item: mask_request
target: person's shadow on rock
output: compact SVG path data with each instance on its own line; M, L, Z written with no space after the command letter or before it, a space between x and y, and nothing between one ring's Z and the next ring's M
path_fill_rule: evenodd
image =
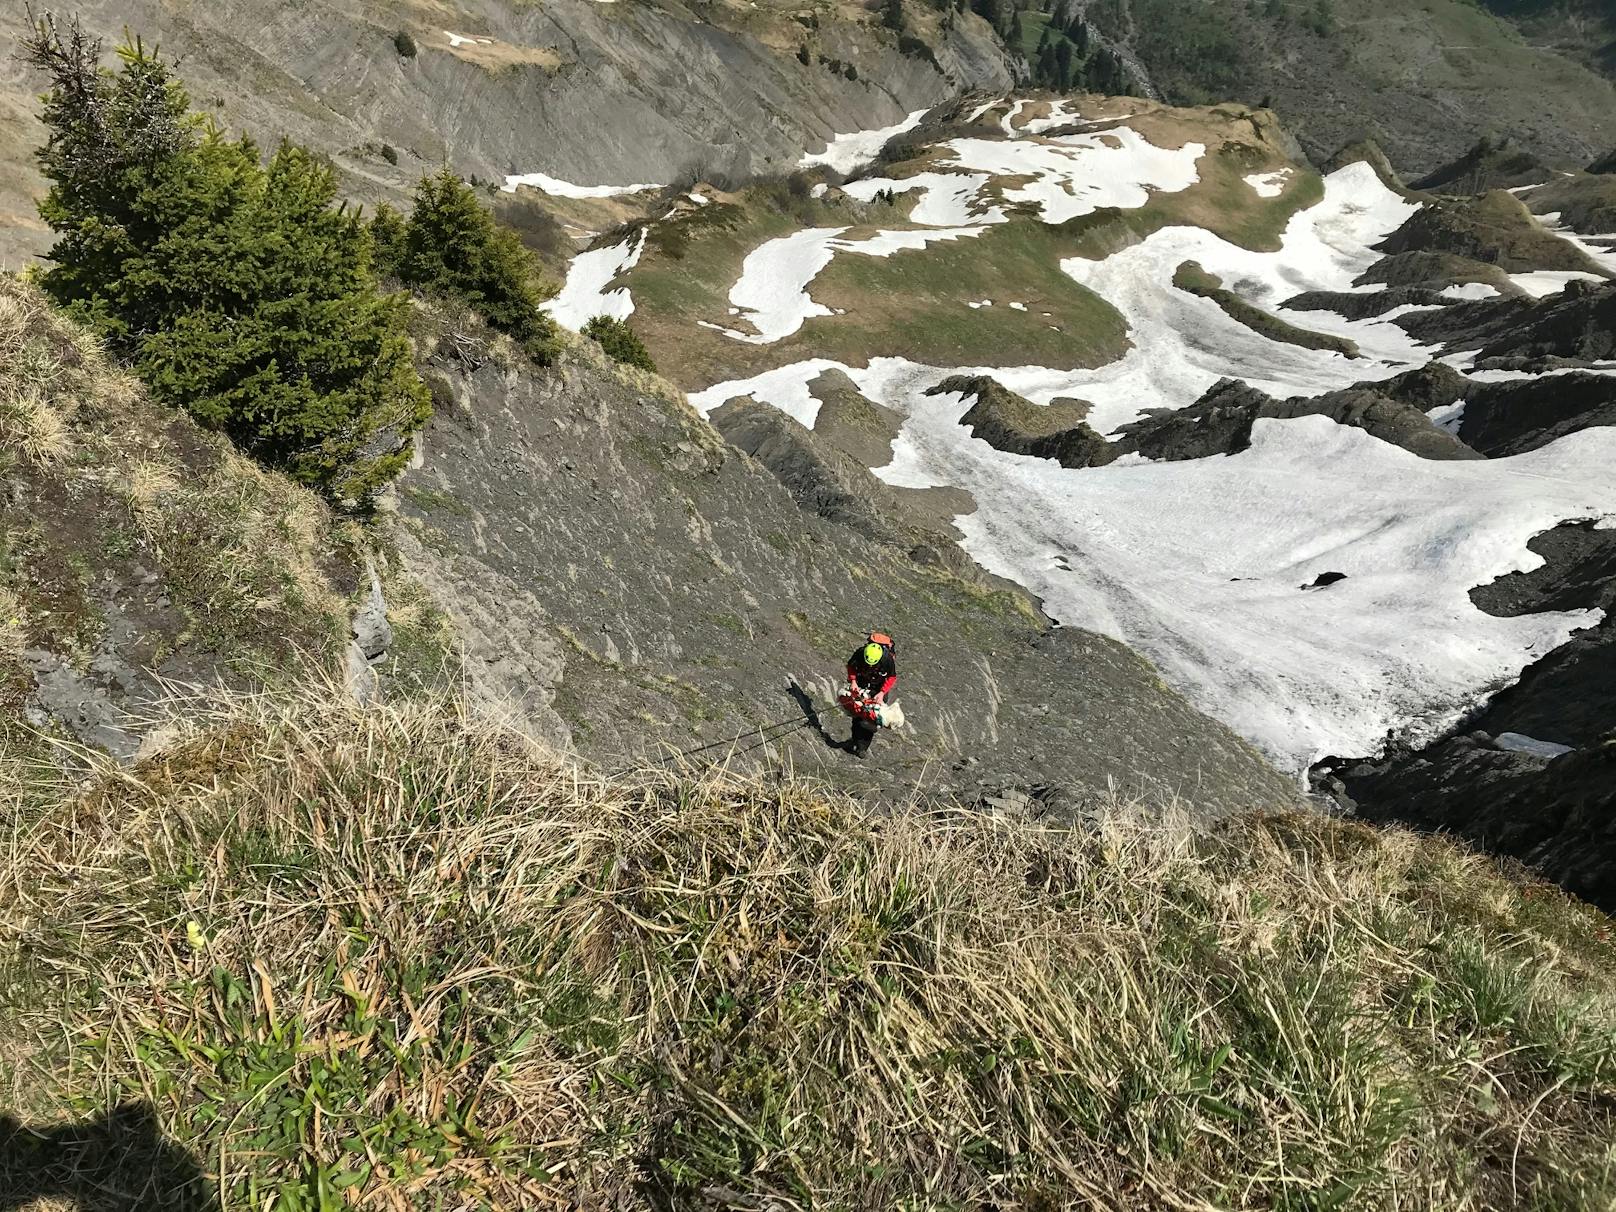
M127 1104L88 1123L29 1128L8 1115L0 1115L0 1212L17 1212L44 1198L65 1201L78 1212L201 1212L215 1205L213 1189L192 1156L182 1147L166 1139L149 1104Z
M792 679L787 683L787 692L799 708L803 711L807 724L811 726L827 747L842 748L848 743L834 737L825 726L822 718L827 709L816 708L810 695L799 683Z

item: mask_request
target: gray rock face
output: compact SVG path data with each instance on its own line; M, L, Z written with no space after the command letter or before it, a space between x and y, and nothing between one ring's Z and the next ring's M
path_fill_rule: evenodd
M988 376L953 376L941 382L927 394L960 392L976 401L960 420L975 435L1001 451L1054 460L1064 467L1077 468L1102 465L1114 459L1118 452L1083 419L1090 409L1086 403L1037 405L1012 392Z
M1313 415L1327 416L1341 424L1353 426L1427 459L1471 459L1481 457L1452 435L1435 426L1421 409L1366 385L1314 397L1296 397L1280 402L1238 380L1223 380L1208 390L1196 404L1186 409L1150 416L1123 429L1115 446L1119 454L1135 450L1151 459L1185 460L1239 452L1249 446L1252 427L1259 418L1288 419Z
M835 133L883 126L967 88L1008 88L1013 71L987 24L967 11L950 32L931 39L936 63L898 52L896 36L874 20L829 22L811 31L776 13L569 0L473 0L447 8L382 6L339 0L311 11L261 0L218 0L179 7L156 0L87 0L75 7L88 27L107 37L107 54L128 29L182 62L180 72L198 106L215 110L226 128L250 133L270 148L284 136L330 154L342 172L344 194L364 202L398 198L422 175L447 164L463 175L498 181L507 174L539 171L582 184L621 184L782 173ZM0 258L14 261L49 244L33 215L33 200L44 193L31 156L44 134L32 116L39 81L26 77L11 61L20 20L0 30L0 111L12 115L0 152L8 170L0 188L0 213L16 217L20 226L0 225ZM399 55L392 39L402 28L419 47L413 58ZM856 66L856 81L817 62L820 55ZM804 66L795 55L798 39L810 45L815 62ZM450 47L449 33L491 41ZM382 156L383 144L395 150L396 165Z
M1460 157L1411 183L1412 188L1455 195L1478 195L1495 190L1538 185L1550 179L1553 171L1530 151L1509 143L1496 145L1490 140L1483 140Z
M424 435L421 465L404 476L399 505L405 560L456 622L497 638L490 622L505 626L526 651L556 651L560 668L531 697L546 700L581 754L610 769L705 745L694 761L725 758L776 765L878 797L971 796L982 787L1059 785L1081 801L1110 793L1180 794L1206 812L1290 800L1295 790L1242 741L1186 704L1137 655L1108 639L1048 624L1020 593L1005 592L975 572L919 563L906 548L860 530L856 511L804 509L778 477L780 452L820 460L797 490L858 484L830 476L815 436L781 415L772 431L747 409L732 410L726 425L771 460L772 469L729 445L682 401L648 380L602 364L583 346L550 372L437 366L464 406L441 410ZM910 726L881 736L864 763L833 747L848 731L831 698L848 652L873 627L898 637L899 691ZM754 731L778 722L782 736Z
M1521 860L1577 895L1608 911L1616 910L1616 739L1552 759L1499 749L1483 736L1453 738L1389 771L1348 780L1349 792L1360 800L1360 814L1373 821L1392 821L1456 833L1483 849Z
M1569 373L1554 376L1550 381L1524 380L1473 384L1464 392L1465 407L1457 433L1466 444L1490 457L1503 457L1535 449L1570 433L1596 426L1616 425L1616 376L1590 373Z
M1475 366L1479 369L1552 369L1616 359L1616 284L1573 282L1560 292L1540 299L1490 299L1460 304L1440 311L1412 313L1393 322L1421 341L1444 345L1449 351L1478 350Z

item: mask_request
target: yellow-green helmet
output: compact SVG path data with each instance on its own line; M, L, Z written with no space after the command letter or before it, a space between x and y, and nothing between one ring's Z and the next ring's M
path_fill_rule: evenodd
M876 643L869 643L863 650L863 657L866 664L872 666L879 664L885 654L881 645Z

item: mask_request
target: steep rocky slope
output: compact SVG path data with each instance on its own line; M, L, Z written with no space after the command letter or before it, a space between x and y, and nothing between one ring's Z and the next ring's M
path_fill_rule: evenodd
M1126 647L1088 632L1050 626L1020 590L994 583L953 551L944 521L970 502L935 503L888 487L789 417L755 404L714 412L714 423L758 458L729 445L664 383L605 364L582 345L556 371L538 375L440 344L428 372L440 407L398 492L399 544L409 565L463 636L469 681L484 702L512 702L540 734L610 766L701 746L703 761L737 750L826 780L899 798L1038 786L1052 803L1079 804L1118 786L1143 795L1177 794L1206 811L1290 799L1294 790L1235 735L1193 711ZM906 729L883 736L867 764L830 745L846 737L846 722L830 701L847 654L871 627L896 635ZM772 742L758 724L804 725L816 709L821 719Z
M301 9L251 0L177 6L153 0L85 0L72 9L107 40L106 53L130 30L179 60L198 105L214 110L225 128L252 134L270 147L285 136L330 154L342 170L345 192L358 200L395 199L421 175L447 163L463 175L500 183L507 175L535 173L592 186L784 172L837 133L884 125L971 87L1004 87L1012 69L988 25L967 11L941 26L934 10L915 7L909 54L876 15L850 3L811 8L776 2L674 3L483 0L449 6L418 0L388 5L356 0L320 5L317 20ZM19 21L0 28L0 162L7 166L0 189L0 263L11 263L46 246L32 204L43 191L31 160L42 133L32 114L36 84L12 58ZM401 54L395 41L402 34L413 53Z

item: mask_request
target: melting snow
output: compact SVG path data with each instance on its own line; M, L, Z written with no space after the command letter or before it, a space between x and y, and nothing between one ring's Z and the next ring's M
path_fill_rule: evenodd
M849 173L865 162L875 157L890 139L917 126L927 113L927 108L911 112L903 121L888 127L834 135L823 152L803 156L799 163L799 168L823 164L841 173Z
M1242 179L1261 197L1266 198L1277 197L1281 195L1292 170L1288 167L1271 173L1248 175Z
M1134 421L1147 409L1185 407L1221 378L1234 376L1279 397L1328 391L1363 380L1389 377L1428 360L1432 353L1385 317L1356 322L1326 311L1287 314L1293 325L1353 339L1365 356L1360 358L1273 341L1229 317L1215 301L1174 289L1170 283L1179 264L1194 259L1246 300L1269 310L1288 296L1307 290L1352 291L1352 280L1380 256L1370 247L1401 225L1416 207L1387 190L1367 165L1353 164L1327 177L1323 202L1292 217L1277 253L1258 253L1233 245L1200 228L1172 226L1100 262L1075 257L1062 262L1063 270L1118 308L1126 319L1133 345L1124 358L1097 369L1047 376L1032 397L1042 403L1056 394L1074 394L1095 404L1088 421L1103 434Z
M943 144L962 168L1002 176L1034 176L1033 182L1003 191L1006 200L1037 203L1043 221L1054 225L1105 207L1138 208L1148 202L1151 190L1179 193L1199 181L1196 164L1207 148L1192 142L1179 149L1160 149L1126 126L1100 132L1055 137L1047 139L1006 141L966 137Z
M1485 283L1472 282L1460 284L1450 285L1440 292L1444 297L1461 301L1471 301L1495 297L1500 293L1495 286Z
M1045 117L1029 119L1019 129L1022 134L1039 134L1044 131L1070 123L1079 119L1081 115L1074 110L1068 112L1066 99L1057 99L1052 103L1050 113Z
M868 203L878 193L889 190L896 194L920 189L922 197L911 210L910 221L928 226L943 226L1003 222L1007 220L1001 208L989 207L979 214L972 212L978 193L989 181L989 174L922 172L906 178L867 178L845 184L842 188L848 195Z
M444 30L445 35L450 39L450 48L458 48L464 45L492 45L495 40L491 38L461 35L448 30Z
M515 192L518 187L525 186L535 187L552 196L579 199L610 197L660 188L658 185L645 183L619 186L607 185L590 186L574 184L539 172L524 174L508 175L501 187L503 192Z
M1001 102L1002 98L983 103L976 107L964 120L967 125L974 123L986 113Z
M1501 750L1528 754L1552 759L1573 751L1573 746L1539 740L1519 733L1503 732L1494 738L1495 745Z
M558 323L576 332L593 316L605 314L617 319L626 319L635 310L628 288L606 289L613 280L636 264L644 247L647 233L642 227L637 240L631 239L614 246L587 251L576 256L569 266L566 280L561 291L542 306Z
M795 333L808 318L832 314L831 310L809 298L806 287L839 251L884 257L903 250L919 249L931 242L980 235L982 226L915 230L882 230L861 241L839 239L848 228L808 228L764 243L746 256L741 275L728 296L758 332L749 334L703 322L704 327L715 328L731 338L755 344L773 343Z

